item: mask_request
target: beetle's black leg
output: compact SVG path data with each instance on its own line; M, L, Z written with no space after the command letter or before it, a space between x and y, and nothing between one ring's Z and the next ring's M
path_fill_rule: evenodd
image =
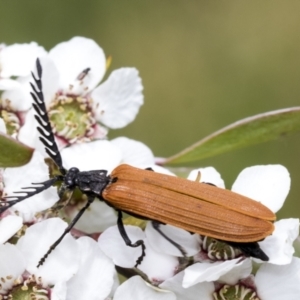
M162 223L155 221L151 221L151 223L154 229L161 235L169 242L178 249L185 258L187 257L187 254L183 247L171 239L161 231L160 226Z
M56 242L51 245L48 251L40 260L37 266L37 267L41 266L49 255L57 246L63 239L67 233L69 233L76 223L80 218L86 210L94 200L95 197L92 195L88 195L88 200L86 204L77 214Z
M40 186L34 186L21 188L24 190L15 192L15 194L26 194L22 196L18 196L14 195L5 197L0 200L10 200L8 201L0 201L0 213L2 213L9 208L18 203L45 190L52 186L56 181L62 180L61 176L57 176L44 182L38 183L33 183L31 184L42 185ZM30 189L34 191L28 191L26 190L31 190Z
M126 232L123 222L122 217L122 212L120 211L118 211L118 218L117 223L120 234L122 237L126 245L130 247L136 247L141 246L142 248L142 252L141 256L137 259L135 267L137 267L142 261L145 255L145 245L143 240L139 240L134 243L132 243Z

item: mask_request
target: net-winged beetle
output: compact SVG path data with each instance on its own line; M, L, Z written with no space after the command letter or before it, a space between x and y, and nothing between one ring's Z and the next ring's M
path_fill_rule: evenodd
M49 250L39 262L38 266L42 265L47 257L73 227L95 198L105 202L118 212L118 226L120 233L126 244L131 247L142 246L142 253L136 264L140 264L145 254L145 247L142 239L132 243L127 234L122 219L122 212L153 221L153 227L184 254L184 249L174 241L165 236L159 228L160 224L169 224L191 232L214 238L225 242L240 249L247 255L259 258L265 261L269 258L260 248L257 242L265 238L273 232L275 216L273 212L259 202L253 200L225 189L221 189L214 186L137 168L125 164L117 167L108 175L106 170L97 170L81 172L76 167L66 170L63 166L62 159L53 134L45 106L42 88L42 68L38 59L36 64L37 76L32 74L34 82L31 86L33 91L31 94L34 100L33 107L35 111L35 117L39 125L37 128L42 142L48 155L57 165L61 174L37 185L30 187L31 191L22 190L23 196L10 196L2 199L0 211L1 213L15 204L41 192L57 182L62 182L58 192L61 199L65 191L77 188L87 196L88 201L75 217L58 240L51 246Z

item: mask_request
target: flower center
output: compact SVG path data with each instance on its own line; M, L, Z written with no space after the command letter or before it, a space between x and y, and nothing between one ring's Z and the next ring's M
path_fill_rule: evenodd
M92 114L91 104L91 100L83 97L69 96L64 96L60 95L50 105L48 114L52 125L53 131L56 135L72 143L73 143L79 140L82 141L90 141L89 137L93 134L94 129L93 128L96 122Z
M0 116L3 119L6 126L7 134L12 136L17 134L18 133L21 126L21 123L18 114L12 111L9 111L4 109L0 109Z
M27 279L22 282L21 283L22 279L16 280L14 280L14 285L10 291L6 293L1 293L1 299L27 300L47 300L51 299L50 290L43 287L41 281L42 280L36 280L35 276L29 276ZM13 277L8 275L6 279L2 278L1 279L2 283L12 279ZM0 285L0 289L1 291L1 287Z
M224 285L218 292L213 293L213 299L216 300L260 300L260 298L259 298L254 290L250 288L240 284L237 284L233 286L228 285Z
M221 261L233 259L237 257L241 256L242 252L236 248L232 247L225 243L214 239L209 237L204 237L202 247L205 252L207 252L207 254L210 260L218 261L221 260Z

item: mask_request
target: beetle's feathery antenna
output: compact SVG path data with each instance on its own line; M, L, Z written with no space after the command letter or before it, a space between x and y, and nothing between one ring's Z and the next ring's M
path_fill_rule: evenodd
M57 146L54 137L50 124L46 109L44 102L44 98L42 90L42 84L41 80L42 74L42 67L38 58L36 62L37 74L37 79L32 72L32 76L36 86L30 83L33 91L31 94L35 103L32 104L36 112L35 117L42 128L38 127L37 128L41 136L40 139L44 145L47 153L54 161L58 166L62 174L65 175L66 171L62 165L62 160ZM63 176L58 176L40 183L31 183L36 186L27 187L21 188L24 190L15 192L15 194L24 194L21 196L15 195L4 197L0 203L0 213L2 213L9 208L18 203L43 191L47 189L59 180L63 180Z
M57 176L44 182L38 183L33 183L31 184L38 185L42 185L40 186L34 186L21 188L25 191L18 191L14 193L17 194L26 194L22 196L13 195L2 198L5 200L10 200L8 201L0 201L0 213L2 213L9 208L18 203L45 190L52 186L56 181L61 180L62 180L61 176ZM33 190L31 191L27 191L28 189Z
M56 144L54 135L52 131L51 125L49 119L44 101L44 95L42 89L42 68L39 59L37 59L36 64L37 74L37 78L32 71L31 73L35 84L31 83L30 84L32 88L33 92L30 93L35 103L32 104L35 111L36 112L35 117L40 126L36 127L40 134L40 139L44 146L45 146L45 150L50 157L56 164L59 168L60 172L64 175L66 174L66 171L62 164L62 160L57 144Z

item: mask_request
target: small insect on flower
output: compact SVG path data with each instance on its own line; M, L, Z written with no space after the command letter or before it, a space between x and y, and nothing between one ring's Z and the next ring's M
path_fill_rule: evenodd
M24 196L10 196L2 199L0 213L17 203L41 192L58 182L62 183L58 193L61 199L66 191L73 191L76 187L87 196L88 201L71 222L59 239L53 244L37 265L40 266L76 223L95 198L105 202L118 212L118 225L119 231L126 244L131 247L141 246L142 252L135 265L140 264L145 254L145 247L142 239L132 243L127 234L122 219L122 212L145 219L151 220L154 228L165 238L176 247L186 256L183 247L164 234L160 228L160 224L168 224L179 227L192 233L196 233L223 241L243 251L246 255L256 257L265 261L269 258L260 248L257 242L262 240L273 232L274 228L273 223L275 216L273 212L260 203L236 193L207 184L192 181L167 175L156 173L151 170L143 170L123 164L117 167L110 174L105 170L95 170L82 172L76 167L66 170L63 166L62 159L54 138L45 106L42 88L42 68L39 60L36 61L37 75L32 74L34 82L31 94L34 100L33 107L36 113L35 117L39 125L37 129L40 134L40 139L44 145L47 153L57 165L61 174L41 183L35 185L22 192Z

